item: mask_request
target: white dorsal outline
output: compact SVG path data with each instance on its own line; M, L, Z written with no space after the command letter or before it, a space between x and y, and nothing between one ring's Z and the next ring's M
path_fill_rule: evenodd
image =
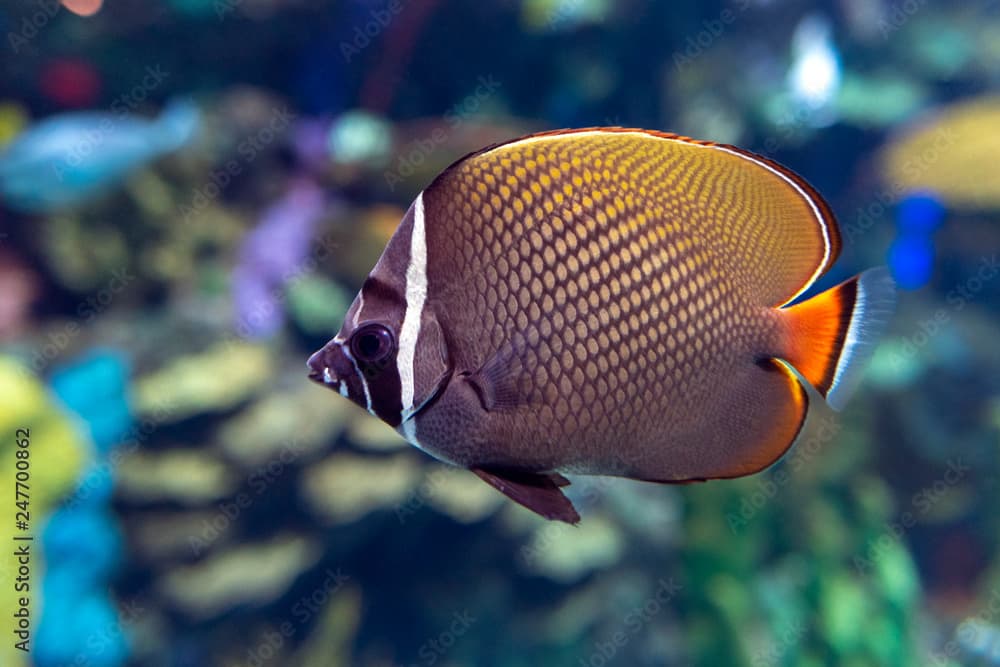
M796 293L775 307L779 308L789 304L810 288L821 275L829 268L833 250L829 222L823 215L815 200L793 179L786 174L748 152L732 148L722 144L706 143L675 137L663 136L654 132L641 130L605 130L597 129L578 131L570 130L526 137L505 143L481 153L483 155L496 151L525 144L570 137L629 135L658 139L693 147L718 150L742 158L775 174L792 187L808 204L819 225L824 245L823 258L811 276Z

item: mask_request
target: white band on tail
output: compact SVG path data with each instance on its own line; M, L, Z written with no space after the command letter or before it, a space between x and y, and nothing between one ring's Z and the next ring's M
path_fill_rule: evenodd
M867 363L873 354L878 342L888 325L895 301L895 285L886 267L877 267L863 272L858 277L855 301L843 347L837 362L833 380L826 396L828 404L835 410L842 409L850 395L861 381Z

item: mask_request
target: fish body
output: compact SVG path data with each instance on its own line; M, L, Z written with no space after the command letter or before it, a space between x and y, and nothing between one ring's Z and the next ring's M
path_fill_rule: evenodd
M803 380L813 385L835 408L842 405L891 305L893 287L883 270L871 270L811 299L789 306L836 261L840 236L830 208L804 180L782 166L737 148L652 131L597 128L536 134L477 152L453 164L416 198L348 312L339 335L309 359L312 376L398 429L410 443L446 462L469 469L512 498L546 517L575 522L579 516L559 489L569 483L562 473L611 475L667 483L741 476L764 469L790 448L805 419L809 401Z

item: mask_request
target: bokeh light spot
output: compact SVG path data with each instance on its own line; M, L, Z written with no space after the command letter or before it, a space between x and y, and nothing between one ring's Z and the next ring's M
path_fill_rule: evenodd
M63 6L71 12L80 16L87 17L95 15L102 8L103 0L62 0Z
M926 285L930 278L933 268L934 249L931 240L922 237L904 236L895 241L889 250L888 261L893 277L900 289L909 290L914 290Z

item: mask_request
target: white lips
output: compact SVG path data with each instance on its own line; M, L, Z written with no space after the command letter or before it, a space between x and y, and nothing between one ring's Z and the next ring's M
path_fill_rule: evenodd
M323 379L326 384L334 384L335 381L331 374L330 369L326 367L323 372Z

